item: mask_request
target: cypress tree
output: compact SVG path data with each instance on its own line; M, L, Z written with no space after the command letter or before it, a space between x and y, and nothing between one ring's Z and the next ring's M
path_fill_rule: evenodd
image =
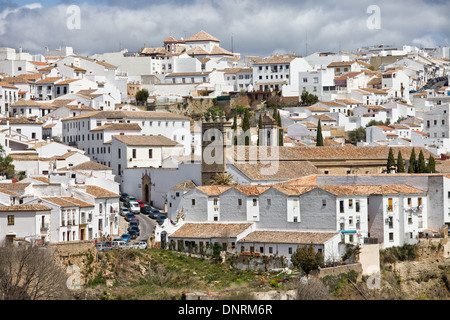
M389 173L391 169L391 167L395 167L395 160L392 148L390 148L389 151L387 163L387 172Z
M278 138L279 142L278 144L279 146L283 146L284 142L283 141L283 134L282 123L280 113L278 110L277 115L277 119L276 119L279 130L278 131Z
M397 172L400 173L405 173L405 170L404 163L401 152L399 150L397 158Z
M320 118L318 122L317 135L316 142L316 146L324 146L324 143L322 134L321 123Z
M416 159L415 150L413 146L409 160L408 173L415 173L416 171Z
M422 153L422 149L419 154L417 166L417 173L426 173L427 169L423 152Z
M249 135L250 125L250 115L249 110L250 109L246 108L244 113L244 117L242 123L243 135L244 133L245 140L244 142L246 146L250 145L250 139L248 133Z
M434 173L436 172L435 163L435 158L431 155L430 155L427 166L427 172L430 173Z
M259 117L258 126L258 134L257 145L260 146L260 138L262 131L262 116L260 113Z
M232 128L234 137L233 138L233 144L236 145L237 145L237 110L235 110L233 123Z

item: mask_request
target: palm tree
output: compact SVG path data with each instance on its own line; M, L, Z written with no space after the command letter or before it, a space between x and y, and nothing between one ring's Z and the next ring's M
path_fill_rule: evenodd
M211 182L214 185L231 185L235 184L232 179L234 177L230 174L225 172L220 172L222 173L217 173L212 177Z

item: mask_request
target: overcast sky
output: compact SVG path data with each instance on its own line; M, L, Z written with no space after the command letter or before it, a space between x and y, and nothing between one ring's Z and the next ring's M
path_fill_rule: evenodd
M77 54L84 55L115 51L126 48L130 51L138 51L142 46L159 47L169 35L179 39L189 37L202 30L220 39L223 48L246 55L267 56L276 53L294 53L303 55L317 51L336 52L340 50L353 51L364 46L380 44L402 45L407 44L423 47L450 45L450 1L413 0L407 1L393 1L325 0L321 1L275 0L103 0L98 1L56 0L36 2L25 0L0 0L0 47L22 48L29 53L42 53L45 47L55 49L63 45L72 46ZM72 6L76 11L68 10Z

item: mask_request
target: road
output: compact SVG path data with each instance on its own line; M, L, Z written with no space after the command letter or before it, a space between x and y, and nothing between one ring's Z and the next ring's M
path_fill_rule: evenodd
M141 213L142 214L137 214L135 215L136 217L139 221L140 235L137 240L146 240L151 237L153 233L153 229L156 223L156 221Z

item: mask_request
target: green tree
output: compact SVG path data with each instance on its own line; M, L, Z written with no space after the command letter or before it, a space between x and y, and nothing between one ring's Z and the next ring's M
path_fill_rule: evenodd
M234 116L232 128L233 132L233 144L236 145L237 145L237 127L238 129L237 122L237 114L235 111Z
M405 173L405 171L404 160L403 160L401 152L399 150L397 157L397 172L400 173Z
M258 123L258 134L257 145L260 146L260 137L262 133L262 116L260 113Z
M296 268L301 268L305 273L309 274L313 270L319 269L317 268L324 264L324 259L322 254L320 251L316 253L314 249L312 242L309 246L298 247L296 251L291 255L291 260L293 264Z
M415 173L416 171L416 156L414 146L411 152L409 160L408 173Z
M427 169L423 152L424 151L420 150L417 165L417 172L415 173L426 173Z
M324 143L322 133L321 123L320 118L318 122L317 133L316 142L316 146L324 146Z
M6 153L2 145L0 145L0 176L3 176L10 177L14 174L15 170L12 157L6 155Z
M231 174L224 172L220 173L216 173L212 178L211 181L212 185L231 185L233 182L232 178L234 177Z
M319 102L318 96L311 94L306 91L301 93L301 104L304 105L308 105L306 106L312 105L318 102Z
M276 118L278 129L278 144L279 146L283 146L284 144L283 138L284 140L283 132L281 116L279 110L277 113L277 118Z
M395 167L395 160L392 148L390 148L389 151L387 163L387 171L389 174L391 166L392 167Z
M366 131L364 127L360 127L348 132L348 141L351 143L356 145L357 142L361 141L365 141L366 137Z
M148 96L149 98L149 93L147 89L140 89L136 94L135 98L138 103L145 104L147 101Z
M244 143L246 146L250 145L250 139L249 135L250 125L250 112L248 108L245 109L243 120L242 123L242 128L244 136Z
M431 154L428 160L427 169L428 174L429 173L435 173L436 171L435 163L435 159Z
M234 113L236 113L240 116L242 116L245 112L245 107L241 105L236 105L235 110L234 108Z

